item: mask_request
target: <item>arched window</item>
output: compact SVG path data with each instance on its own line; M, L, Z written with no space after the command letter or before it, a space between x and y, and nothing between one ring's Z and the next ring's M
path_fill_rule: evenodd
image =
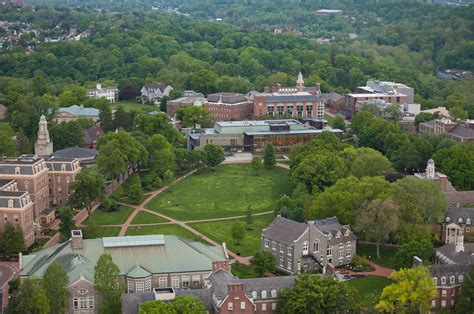
M450 279L450 283L453 284L455 283L455 276L451 276Z
M252 291L252 298L255 299L257 298L257 293L254 289L254 291Z
M446 277L442 277L441 280L441 284L446 284Z
M272 298L276 298L277 296L277 292L274 288L271 292L271 296Z
M460 216L458 219L458 223L463 223L463 220Z
M261 294L262 299L266 299L267 297L267 293L264 289L263 291L262 289Z
M319 252L319 240L315 240L313 244L313 252L315 253Z
M466 224L470 225L471 223L471 219L469 218L466 219Z

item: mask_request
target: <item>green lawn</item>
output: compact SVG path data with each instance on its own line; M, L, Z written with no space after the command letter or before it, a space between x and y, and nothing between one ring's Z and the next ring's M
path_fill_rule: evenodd
M173 185L166 191L149 202L146 207L176 219L185 221L212 218L216 218L243 215L250 204L254 213L272 210L272 204L283 194L291 194L292 188L288 177L289 171L275 166L273 170L264 170L260 176L254 175L250 165L246 164L219 165L215 170L209 169L203 169L188 178Z
M377 264L381 266L394 269L395 268L394 261L394 257L397 251L397 247L390 247L380 246L380 253L381 257L379 260L376 256L376 248L375 244L367 244L357 243L357 255L364 256L372 261Z
M132 224L143 224L158 223L164 222L168 221L158 216L144 211L140 211L135 217L132 222Z
M363 299L367 299L369 296L373 295L380 296L381 293L384 287L392 282L388 278L377 276L368 276L365 277L354 279L346 282L355 288L359 293Z
M267 227L275 217L273 213L268 215L254 216L252 226L254 230L246 230L246 234L244 239L238 246L234 241L231 234L232 222L235 220L230 220L211 222L189 224L194 228L217 242L226 242L227 247L232 251L243 256L251 256L260 249L260 241L262 229Z
M98 226L97 229L97 238L106 237L114 237L118 236L121 228L119 227L104 227ZM91 238L87 231L87 228L83 228L85 229L82 229L85 238Z
M152 235L156 234L175 235L182 238L185 238L197 241L205 242L197 236L185 229L177 225L168 225L149 226L135 227L129 227L126 232L126 235Z
M111 109L114 110L118 107L121 106L123 107L125 111L130 111L134 110L143 111L159 111L159 107L157 106L145 104L138 103L133 101L122 101L115 103L111 104Z
M89 224L92 220L98 225L107 225L124 224L127 219L133 211L135 209L125 206L121 206L118 211L106 212L99 209L95 210L87 219L83 224Z

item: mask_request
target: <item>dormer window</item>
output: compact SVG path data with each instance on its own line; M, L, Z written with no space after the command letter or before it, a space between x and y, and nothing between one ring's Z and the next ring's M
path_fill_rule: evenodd
M459 275L459 277L458 278L460 283L464 282L463 281L463 275Z
M333 237L332 236L329 232L327 236L329 240Z
M61 164L61 171L66 171L66 164L62 163L64 164Z
M458 219L458 223L463 223L463 220L460 216Z
M267 293L264 289L263 291L262 289L261 294L262 299L266 299L267 297Z
M277 296L277 292L274 288L271 292L271 296L272 298L276 298Z
M446 217L446 222L450 222L450 217Z
M444 284L442 285L446 284L446 277L442 277L441 280L441 284Z
M471 219L469 218L466 219L466 224L470 225L471 223Z
M338 232L337 231L336 238L340 238L341 234L342 233Z
M252 298L255 299L257 298L257 293L254 289L254 291L252 291Z
M450 279L450 283L453 284L455 283L455 276L451 276Z
M20 167L16 167L15 170L15 175L19 175L20 173Z
M433 283L436 287L437 283L437 277L433 277Z
M350 234L350 231L348 230L347 229L344 235L347 236L351 235Z
M9 199L8 202L8 208L13 208L14 202L14 200L13 199Z

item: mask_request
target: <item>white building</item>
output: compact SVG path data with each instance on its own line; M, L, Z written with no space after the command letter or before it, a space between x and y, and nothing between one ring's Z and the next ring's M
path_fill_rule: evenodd
M110 87L102 88L101 84L97 84L95 89L92 89L88 90L88 96L91 98L97 99L104 98L108 100L109 102L114 103L118 101L118 96L119 90L115 87Z

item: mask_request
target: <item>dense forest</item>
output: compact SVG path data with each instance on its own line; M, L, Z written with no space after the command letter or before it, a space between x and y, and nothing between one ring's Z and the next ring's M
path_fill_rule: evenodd
M438 18L423 27L408 24L399 29L395 5L388 2L387 7L382 7L373 14L384 12L387 25L377 31L376 26L366 27L367 37L380 36L394 27L406 36L406 29L410 28L415 35L408 37L421 45L418 50L406 40L394 35L398 41L376 43L378 39L364 39L352 41L336 41L328 45L318 44L309 37L292 34L273 34L265 30L243 30L226 22L206 21L197 16L184 16L161 11L105 12L80 8L60 7L41 7L17 9L2 8L0 15L2 20L17 21L30 24L32 28L42 30L41 34L30 33L22 34L18 45L2 53L0 57L0 96L8 107L11 92L22 94L34 92L32 77L43 78L47 81L48 89L40 94L47 94L55 97L74 85L91 86L100 80L105 85L118 85L131 84L139 88L145 82L161 81L172 85L177 89L192 89L205 93L220 91L246 92L252 89L262 90L264 86L271 84L293 85L297 74L301 70L305 76L307 86L319 82L323 91L349 92L369 78L398 81L413 86L416 90L416 98L425 108L443 105L468 107L467 103L472 103L472 81L443 81L435 78L437 57L433 58L434 49L425 37L435 29L444 28L448 22L452 31L463 38L463 45L472 45L472 25L473 7L461 9L441 9L437 6L429 6L413 3L413 9L407 8L405 21L413 21L412 17L426 9L429 13L421 14L416 21L429 20L435 14ZM75 24L79 31L90 30L92 36L76 41L62 41L51 43L40 43L33 53L25 53L25 49L33 38L68 29ZM461 54L463 62L472 62L472 56ZM258 8L260 4L249 1L249 8ZM451 53L457 49L464 50L459 42ZM222 2L214 1L215 6L223 6ZM451 17L444 15L445 11L451 12ZM287 6L282 4L283 13ZM474 49L467 49L471 55ZM244 5L238 1L234 5Z

